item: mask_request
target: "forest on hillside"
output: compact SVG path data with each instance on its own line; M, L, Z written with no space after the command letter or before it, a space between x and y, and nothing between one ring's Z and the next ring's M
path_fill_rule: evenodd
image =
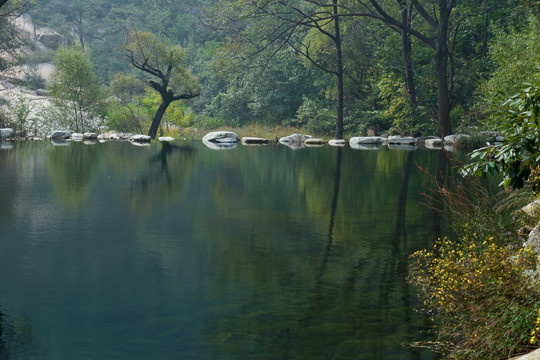
M302 128L314 134L337 137L386 133L406 135L446 135L457 132L468 133L494 128L501 103L521 89L523 83L536 81L540 56L540 6L531 0L252 0L121 0L113 2L102 0L41 0L25 8L36 26L51 28L65 39L58 51L38 50L17 59L24 63L55 61L57 74L47 86L53 97L73 103L66 91L66 84L75 81L60 72L78 61L88 69L83 86L91 87L84 102L72 113L81 115L76 124L85 124L84 117L90 114L110 129L129 132L152 132L152 121L160 111L165 123L175 127L211 128L257 124ZM3 0L3 15L11 7L24 5L25 1ZM3 31L3 48L9 48L10 31ZM2 27L9 30L10 16L2 16ZM34 81L34 86L43 86L44 82ZM88 122L86 128L95 126L96 122ZM104 101L113 97L118 101Z

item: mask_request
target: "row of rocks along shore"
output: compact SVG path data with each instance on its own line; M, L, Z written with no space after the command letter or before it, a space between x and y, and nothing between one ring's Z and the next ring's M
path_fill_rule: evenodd
M434 136L422 137L387 136L375 136L353 137L348 140L326 140L312 137L311 135L293 134L283 138L269 139L254 137L246 137L240 138L236 133L228 131L215 131L205 135L202 140L207 147L217 150L235 148L238 144L249 145L263 145L278 142L291 148L296 149L307 147L319 147L327 145L334 146L344 146L348 143L351 148L362 150L375 150L385 146L393 149L408 150L413 150L417 148L438 149L444 149L451 152L460 138L465 138L469 136L464 134L450 135L443 139ZM55 145L67 145L72 141L82 141L89 144L114 140L121 141L129 141L136 145L149 145L152 138L146 135L111 132L100 134L91 132L81 133L72 133L68 131L53 131L47 138ZM6 140L1 147L10 148L9 140L15 140L13 128L0 129L0 140ZM481 133L485 138L487 144L504 140L494 132L485 132ZM176 138L168 137L159 137L158 140L162 142L173 142ZM22 140L45 140L39 137L23 138Z

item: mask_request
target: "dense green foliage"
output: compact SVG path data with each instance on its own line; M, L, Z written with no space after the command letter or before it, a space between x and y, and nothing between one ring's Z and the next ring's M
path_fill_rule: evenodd
M331 122L337 117L336 29L330 1L291 0L284 2L223 1L215 0L177 1L123 0L112 3L102 0L75 1L43 0L30 12L38 25L46 25L61 33L70 42L76 42L89 51L98 78L108 86L117 73L132 74L138 79L143 75L131 68L122 51L125 37L129 31L148 31L165 43L182 46L186 50L185 66L200 82L201 95L188 103L194 113L192 124L198 126L240 126L256 123L275 125L304 125L315 134L330 135L334 130ZM407 135L430 135L437 133L438 101L436 75L432 47L436 39L428 17L409 15L410 32L388 24L361 0L344 0L334 3L339 9L339 40L343 74L344 129L349 136L385 132ZM538 8L533 2L516 0L487 2L462 1L455 4L449 17L448 38L449 53L447 71L451 125L455 132L467 132L475 128L496 128L492 118L503 99L512 95L529 76L540 55ZM376 4L397 20L412 6L408 1L377 0ZM405 62L408 56L412 79L407 80ZM404 33L410 41L410 51L406 52L403 43ZM428 6L421 0L418 6Z
M102 90L93 71L93 66L86 52L79 46L76 45L71 47L61 47L57 52L54 60L55 68L48 86L48 88L55 101L56 105L61 112L61 117L64 126L74 131L81 132L92 130L96 130L99 126L101 121L99 119L103 114L105 102Z

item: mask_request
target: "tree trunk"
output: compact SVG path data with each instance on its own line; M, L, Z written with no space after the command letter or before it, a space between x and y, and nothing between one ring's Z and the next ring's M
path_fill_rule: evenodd
M401 29L402 41L402 51L404 63L404 67L406 86L410 99L413 105L417 105L416 92L413 70L412 57L412 48L410 35L408 31ZM402 22L410 27L411 25L410 13L408 8L406 4L402 8Z
M168 107L171 103L173 99L166 98L162 98L162 102L157 111L153 119L149 130L148 135L149 136L153 139L156 137L158 128L165 113Z
M335 35L336 57L336 65L337 87L337 113L336 126L335 139L343 139L344 129L343 119L344 115L344 81L343 58L341 44L340 26L339 22L337 0L333 0L334 25Z
M437 33L435 53L435 62L437 78L438 106L438 125L439 135L443 140L445 136L452 134L452 130L450 118L450 113L452 105L451 100L451 95L448 84L448 67L449 51L447 42L448 20L448 12L446 6L446 1L442 1L440 8L440 23L436 31Z

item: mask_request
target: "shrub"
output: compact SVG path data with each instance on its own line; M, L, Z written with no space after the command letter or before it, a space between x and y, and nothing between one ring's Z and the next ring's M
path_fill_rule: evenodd
M537 282L536 258L532 250L528 249L511 250L511 248L495 243L492 237L482 238L473 233L471 237L465 236L459 241L452 241L445 238L437 241L432 251L421 250L412 255L416 262L411 271L411 281L419 287L426 308L439 324L438 338L443 350L450 358L461 359L495 359L522 352L530 348L532 342L537 343L536 336L531 342L531 337L540 304L540 289Z

